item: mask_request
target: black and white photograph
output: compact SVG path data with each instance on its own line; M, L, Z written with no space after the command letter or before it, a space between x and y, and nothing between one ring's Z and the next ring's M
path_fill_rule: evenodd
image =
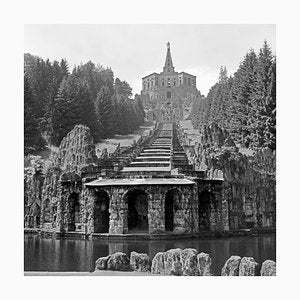
M24 217L24 275L62 272L101 275L137 276L141 275L214 276L276 276L276 58L276 25L25 25L24 77L24 152L25 156ZM229 47L238 39L238 48Z

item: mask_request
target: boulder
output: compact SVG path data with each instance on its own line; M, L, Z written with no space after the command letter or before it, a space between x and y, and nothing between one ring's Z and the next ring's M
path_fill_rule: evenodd
M241 259L241 257L239 256L231 256L226 262L221 272L221 276L239 276L239 267Z
M131 268L133 271L146 272L150 272L151 270L151 261L148 255L144 253L138 253L133 251L130 255L130 264Z
M256 262L255 261L253 257L243 257L240 262L239 269L239 276L258 276L259 274L259 264Z
M117 252L113 254L112 254L108 260L107 264L107 268L108 270L121 271L129 271L130 269L130 261L126 254L121 252Z
M181 253L182 265L182 275L187 276L198 276L199 274L197 266L197 255L198 253L196 249L189 248L185 248Z
M111 256L110 254L109 256L103 257L98 258L96 262L95 263L95 270L107 270L107 263L109 259Z
M276 262L275 262L271 260L267 260L262 263L261 271L260 272L261 276L276 276Z
M165 274L165 252L157 252L152 261L151 269L151 273L156 274Z
M200 276L210 276L212 275L211 271L210 267L211 268L212 261L209 255L210 254L208 254L201 252L201 253L197 255L197 264L198 272Z
M176 249L171 249L165 252L165 275L175 275L179 276L182 275L182 256L181 258L182 250L178 248Z

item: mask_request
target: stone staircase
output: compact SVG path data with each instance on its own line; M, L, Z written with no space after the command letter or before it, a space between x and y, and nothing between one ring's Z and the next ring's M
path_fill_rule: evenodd
M167 123L165 124L159 124L159 128L157 134L135 159L127 166L121 170L121 174L125 176L130 178L137 177L143 177L162 176L171 174L172 141L173 135L173 123Z

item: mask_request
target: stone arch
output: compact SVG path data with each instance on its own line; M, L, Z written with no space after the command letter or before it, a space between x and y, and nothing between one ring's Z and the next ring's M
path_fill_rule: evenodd
M128 231L138 231L142 232L144 231L149 232L148 207L148 195L144 188L134 188L129 190L128 190L124 196L125 204L128 208L127 213L128 211L127 217Z
M182 195L182 192L177 188L170 188L165 194L165 230L168 231L173 231L174 229L174 216L176 212L180 207L179 208L180 203L180 199Z
M73 192L69 195L68 200L68 231L76 231L76 224L81 223L80 212L80 203L79 194L75 192Z
M95 191L94 210L93 218L94 220L94 232L97 233L107 233L109 232L110 212L109 214L110 201L110 197L108 192L103 189L101 189Z
M209 230L210 228L210 222L211 210L215 208L215 196L212 192L205 190L199 194L198 212L199 214L199 229L202 230Z

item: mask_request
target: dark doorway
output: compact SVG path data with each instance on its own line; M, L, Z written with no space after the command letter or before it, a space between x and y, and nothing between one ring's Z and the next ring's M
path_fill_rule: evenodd
M174 229L174 214L176 210L177 212L180 193L175 189L171 189L173 190L169 190L166 194L165 201L165 230L168 231L173 231Z
M214 196L211 192L205 191L203 191L199 196L199 229L202 230L209 230L210 228L210 223L211 205L215 202L214 200Z
M134 190L127 193L128 213L128 230L131 231L141 231L148 232L148 197L146 193L144 191L140 190Z
M96 198L94 208L94 232L97 233L108 233L109 231L109 222L110 218L109 209L109 197L108 193L102 190L98 192L96 192Z
M169 90L167 93L167 98L170 99L171 97L171 92Z
M73 192L74 193L71 193L68 199L69 209L68 229L68 231L75 231L76 229L76 223L80 223L80 206L79 197L77 193Z

